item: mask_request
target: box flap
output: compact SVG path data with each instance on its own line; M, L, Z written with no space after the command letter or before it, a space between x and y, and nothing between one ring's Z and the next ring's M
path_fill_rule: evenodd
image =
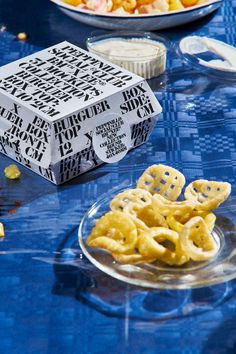
M45 169L63 159L73 155L92 146L92 134L101 119L109 114L118 114L132 126L161 113L161 108L155 96L147 83L144 79L121 68L93 54L87 52L67 42L64 42L0 68L0 134L8 143L13 143L25 159Z
M18 103L23 105L50 122L53 122L73 112L92 104L120 91L142 80L140 77L125 70L101 58L67 42L63 42L59 44L9 64L0 68L0 92L15 100Z

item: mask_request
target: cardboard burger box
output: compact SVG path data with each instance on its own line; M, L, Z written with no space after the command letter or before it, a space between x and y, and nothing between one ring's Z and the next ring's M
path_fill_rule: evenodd
M105 162L114 162L119 160L131 149L145 142L148 138L154 126L157 117L161 112L161 108L152 91L144 79L125 70L101 58L67 42L63 42L59 44L0 68L0 151L49 180L56 184L60 184Z

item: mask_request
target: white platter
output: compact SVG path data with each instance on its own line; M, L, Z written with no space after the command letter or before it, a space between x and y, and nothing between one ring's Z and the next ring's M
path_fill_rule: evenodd
M127 15L96 13L93 11L85 10L69 5L60 0L49 0L57 5L62 12L76 20L96 27L115 30L125 29L130 30L158 30L170 28L189 23L201 18L211 13L220 7L221 3L221 0L209 0L209 2L199 5L190 7L180 11L165 12L157 14Z

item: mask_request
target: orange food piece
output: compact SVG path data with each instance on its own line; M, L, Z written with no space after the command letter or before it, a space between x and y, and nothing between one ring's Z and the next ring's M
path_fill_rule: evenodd
M190 7L196 5L198 0L181 0L182 4L186 7Z

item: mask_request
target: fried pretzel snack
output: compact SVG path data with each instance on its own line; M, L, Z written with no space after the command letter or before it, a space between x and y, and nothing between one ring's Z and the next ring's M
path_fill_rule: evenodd
M168 225L165 219L160 213L154 212L152 205L148 205L144 207L130 203L126 206L125 206L123 211L125 214L130 216L134 222L138 230L148 230L149 227L155 227L159 226L168 227Z
M167 228L159 227L153 227L147 231L143 231L138 237L138 243L137 243L139 251L144 257L155 257L160 260L170 265L181 265L186 262L190 259L185 255L181 247L179 239L179 235L174 231Z
M195 205L193 202L189 201L172 202L163 197L163 196L157 194L153 196L152 200L152 204L154 212L160 213L161 215L166 216L167 216L174 213L178 215L186 215L188 214L194 209Z
M152 194L156 194L156 193L161 195L167 199L173 201L177 200L180 194L185 183L185 179L184 175L175 169L171 167L160 164L158 165L153 165L146 169L142 175L139 179L137 183L137 187L144 189L148 191Z
M133 208L138 207L144 207L152 204L152 196L149 192L142 189L128 189L114 197L110 204L110 207L112 211L124 211L124 208L128 206L132 206Z
M201 217L194 217L188 221L184 226L182 231L180 235L180 240L182 248L189 256L192 260L197 261L202 261L207 260L212 258L217 254L218 248L216 243L210 232L207 227L206 223L204 221Z
M193 217L196 216L194 210L192 213L188 214L188 219L183 222L181 222L181 217L174 213L173 214L169 214L166 218L168 224L171 229L179 233L181 233L183 229L184 224ZM214 228L216 219L216 217L213 213L205 212L204 218L203 216L202 216L210 232L212 232Z
M111 211L106 214L98 220L90 235L87 240L87 246L94 247L103 248L113 253L128 253L133 252L137 242L137 230L135 225L131 218L121 212L117 211L113 212Z
M201 179L193 182L188 185L185 190L184 195L186 199L195 203L196 203L195 210L206 210L208 211L216 209L217 207L227 199L231 191L231 185L226 182L220 182L210 181Z
M144 222L147 227L168 227L167 221L166 220L164 216L159 213L155 212L151 204L147 206L139 209L136 214L137 218Z

